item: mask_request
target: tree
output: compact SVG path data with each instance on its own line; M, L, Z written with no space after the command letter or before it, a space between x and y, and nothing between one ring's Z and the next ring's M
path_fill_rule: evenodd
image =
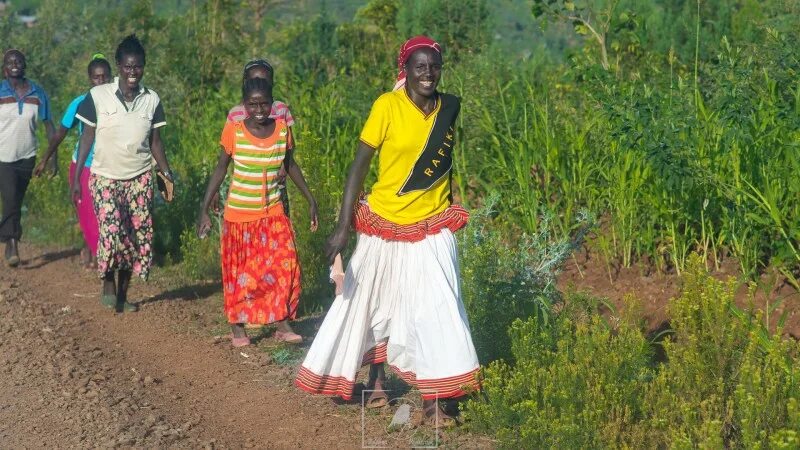
M600 62L603 68L607 70L610 68L607 47L608 35L620 1L616 0L533 0L532 15L546 25L547 19L552 19L565 22L571 22L574 26L577 33L581 35L590 35L596 42L600 51ZM630 19L630 14L624 13L619 18L626 21Z

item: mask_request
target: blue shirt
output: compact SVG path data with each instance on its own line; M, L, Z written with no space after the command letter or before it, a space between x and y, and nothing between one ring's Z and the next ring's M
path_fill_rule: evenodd
M45 121L50 120L50 108L49 99L45 91L31 80L27 80L29 87L28 92L23 96L19 98L7 79L0 82L0 162L13 162L33 157L35 156L38 144L35 133L38 121Z
M77 162L80 142L80 136L82 135L84 126L82 122L76 119L76 115L78 107L88 94L84 93L71 101L64 114L61 121L61 126L67 129L72 129L77 121L79 137L77 142L76 142L72 158L72 162ZM91 167L94 153L94 142L93 142L85 163L85 167Z

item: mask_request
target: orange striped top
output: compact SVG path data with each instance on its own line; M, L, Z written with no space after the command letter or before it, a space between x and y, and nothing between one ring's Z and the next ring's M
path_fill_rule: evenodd
M287 149L293 146L290 130L283 119L275 119L275 131L267 138L258 138L248 131L243 122L227 122L221 136L220 143L223 148L233 159L233 175L225 208L224 219L231 222L246 222L258 220L276 213L281 208L277 177L280 168L285 158Z

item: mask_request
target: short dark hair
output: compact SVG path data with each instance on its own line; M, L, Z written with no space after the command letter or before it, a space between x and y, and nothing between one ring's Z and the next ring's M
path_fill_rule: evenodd
M87 67L87 71L89 76L91 76L93 70L97 67L103 65L108 71L111 75L111 67L108 61L102 53L97 53L93 55L93 56Z
M117 64L122 62L123 55L132 55L141 56L143 65L146 61L145 56L145 50L140 41L135 34L130 34L121 41L116 50L115 57Z
M17 54L23 58L24 59L26 59L25 54L20 50L15 48L11 48L7 50L6 50L3 55L3 62L12 54Z
M261 92L265 94L272 95L273 85L265 79L262 78L244 79L242 90L242 98L243 100L249 95L254 92Z

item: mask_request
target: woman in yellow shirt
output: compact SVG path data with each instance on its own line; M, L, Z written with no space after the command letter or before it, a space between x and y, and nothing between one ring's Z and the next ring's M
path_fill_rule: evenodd
M450 175L455 122L460 108L460 98L436 91L441 76L442 60L440 45L425 36L417 36L404 43L398 58L400 73L394 90L380 96L375 102L361 134L356 156L348 175L338 224L325 249L330 262L346 247L351 226L357 231L358 243L345 272L343 293L337 296L324 320L295 381L298 387L309 392L351 398L358 369L363 364L372 364L368 388L372 393L366 403L368 407L383 407L389 400L383 390L384 380L383 363L387 362L401 378L421 390L426 418L439 424L450 425L456 422L440 408L436 399L457 398L479 387L477 376L479 366L460 293L456 244L453 233L467 223L468 215L464 209L452 203ZM369 195L359 196L374 153L378 153L378 178Z

